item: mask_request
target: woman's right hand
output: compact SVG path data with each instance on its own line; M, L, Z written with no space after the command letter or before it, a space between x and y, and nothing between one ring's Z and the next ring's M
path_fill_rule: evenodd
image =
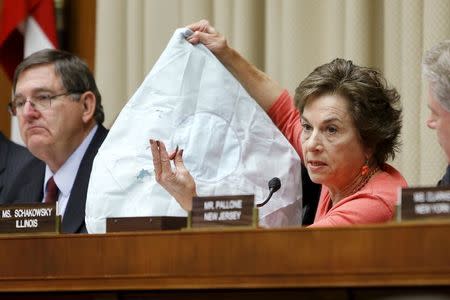
M169 155L163 142L150 139L150 145L153 158L153 162L156 181L174 197L181 206L184 209L188 211L192 210L192 198L196 196L196 185L194 179L184 165L182 157L184 151L177 148L171 155ZM174 161L175 167L173 171L170 161Z
M195 32L186 40L193 44L202 43L208 48L240 83L257 103L267 112L272 106L284 90L279 84L240 55L236 50L229 46L224 36L219 33L211 26L207 20L202 20L187 26L190 29Z
M201 20L201 21L185 26L194 32L192 35L187 38L187 40L194 45L200 43L204 44L210 51L220 58L227 53L228 46L227 42L224 36L216 31L215 28L210 25L209 21L205 20Z

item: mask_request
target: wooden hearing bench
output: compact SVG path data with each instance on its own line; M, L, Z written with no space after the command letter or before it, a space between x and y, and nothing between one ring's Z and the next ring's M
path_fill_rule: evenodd
M412 223L313 229L307 228L264 229L189 230L106 234L102 235L0 235L0 299L148 299L274 299L277 295L281 299L364 299L364 295L376 295L380 293L397 294L437 293L450 294L450 222Z

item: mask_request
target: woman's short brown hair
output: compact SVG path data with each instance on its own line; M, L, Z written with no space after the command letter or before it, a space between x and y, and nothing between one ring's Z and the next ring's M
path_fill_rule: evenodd
M400 104L400 96L395 88L389 88L386 81L380 72L374 69L357 66L352 61L338 58L329 63L319 66L300 83L296 90L295 97L295 104L302 113L307 101L325 95L335 94L347 99L349 112L364 146L372 150L376 164L380 166L390 158L394 159L399 147L399 136L402 124L402 114Z

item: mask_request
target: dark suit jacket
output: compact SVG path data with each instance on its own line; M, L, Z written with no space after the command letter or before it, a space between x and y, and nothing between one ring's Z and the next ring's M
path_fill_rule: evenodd
M14 201L22 195L11 189L17 179L20 178L22 185L26 186L31 185L35 175L24 171L25 170L36 169L45 165L31 154L26 148L16 144L9 140L0 132L0 204L8 204Z
M82 159L71 191L62 222L62 232L67 233L86 233L85 216L85 210L88 185L94 159L103 141L106 137L108 132L106 128L101 125L99 125L97 130ZM45 175L45 163L38 167L26 171L33 173L35 179L32 183L24 187L19 179L13 187L13 189L19 195L13 203L41 202L43 198L43 183Z
M450 165L448 165L446 171L446 172L443 177L438 183L438 186L442 187L449 186L450 186Z
M305 166L302 163L301 168L302 184L303 200L302 225L307 226L313 224L321 192L321 185L312 182Z

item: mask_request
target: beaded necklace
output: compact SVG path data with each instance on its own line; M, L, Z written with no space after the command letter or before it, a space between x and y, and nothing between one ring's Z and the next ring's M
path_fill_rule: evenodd
M377 165L376 167L370 170L366 175L362 175L358 176L355 180L346 187L341 194L344 195L340 198L342 199L354 194L363 188L374 174L380 170L380 169ZM334 204L335 204L333 199L331 199L334 206Z

